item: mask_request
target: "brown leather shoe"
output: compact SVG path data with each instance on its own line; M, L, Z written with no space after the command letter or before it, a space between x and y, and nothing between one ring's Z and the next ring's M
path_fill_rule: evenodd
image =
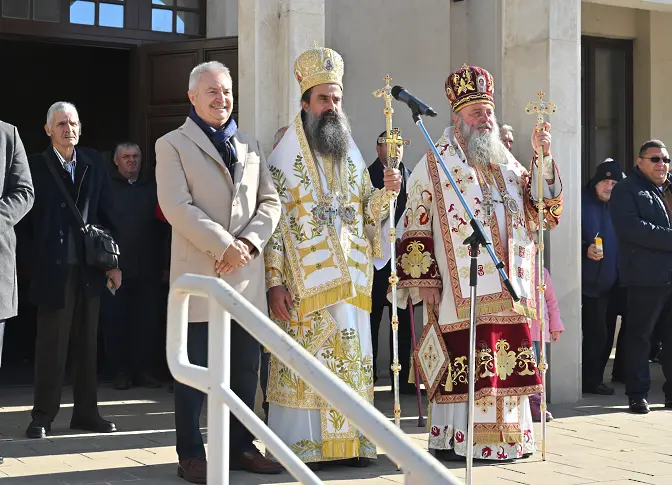
M207 484L207 464L206 457L198 457L193 459L181 460L179 461L177 475L181 478L188 482L198 484Z
M251 450L231 456L230 461L230 470L243 470L254 473L265 474L276 474L280 473L285 469L278 463L270 460L266 458L255 448Z

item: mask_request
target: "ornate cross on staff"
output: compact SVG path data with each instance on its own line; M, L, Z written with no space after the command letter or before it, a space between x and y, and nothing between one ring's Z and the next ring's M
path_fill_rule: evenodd
M537 114L537 131L541 130L545 121L544 114L549 116L555 113L558 107L553 103L547 102L543 100L544 93L540 91L537 95L539 101L535 102L528 102L524 110L529 114Z
M389 205L389 216L392 220L389 237L391 258L391 275L389 279L392 295L392 316L391 320L393 347L393 362L391 368L393 372L394 412L395 424L400 427L401 413L399 391L399 374L402 367L399 361L398 348L398 332L399 322L396 303L397 297L397 285L398 279L396 271L396 230L394 222L396 210L396 198L391 198ZM375 91L373 96L385 99L385 107L384 111L386 122L386 129L385 136L379 137L378 143L385 143L387 147L387 167L397 169L399 166L398 147L411 144L401 138L401 129L393 128L392 121L393 109L391 104L392 98L390 81L393 79L387 74L384 79L386 83L384 87ZM422 408L419 405L420 413Z
M538 212L537 251L537 277L538 281L537 296L538 321L540 322L540 351L538 367L540 371L543 385L540 408L542 428L542 460L546 461L546 439L547 435L546 416L546 372L548 367L546 359L545 326L543 302L545 297L544 266L544 241L543 237L544 225L544 214L545 210L543 184L545 170L544 169L545 159L542 146L537 147L537 207ZM544 92L538 92L538 102L528 102L524 110L529 114L537 114L536 131L542 131L545 123L544 115L550 115L556 112L557 105L543 100Z
M386 83L385 87L377 90L372 94L378 98L384 98L385 102L385 107L384 112L386 119L386 137L378 137L378 143L387 143L387 149L388 165L392 168L397 169L399 165L399 161L397 155L397 148L401 146L410 146L410 141L401 139L401 129L392 127L392 116L394 112L391 103L392 99L390 83L393 79L387 74L384 79Z

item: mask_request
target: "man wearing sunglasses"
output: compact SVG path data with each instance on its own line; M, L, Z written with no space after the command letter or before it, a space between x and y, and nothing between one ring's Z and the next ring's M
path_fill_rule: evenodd
M649 140L641 146L637 163L629 177L617 184L612 191L610 208L619 246L619 270L620 280L627 292L626 358L626 393L629 399L630 412L640 414L649 413L648 394L651 385L649 363L650 339L656 323L672 294L672 180L669 175L670 159L666 146L660 140ZM663 387L666 408L672 408L672 332L668 331L661 360L666 381ZM672 321L667 321L668 328Z

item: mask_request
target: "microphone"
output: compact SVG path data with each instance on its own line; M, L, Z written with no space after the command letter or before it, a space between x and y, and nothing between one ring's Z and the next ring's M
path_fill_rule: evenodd
M414 114L425 115L432 117L436 117L437 113L436 111L419 99L412 95L404 88L400 86L394 86L391 91L392 96L397 100L409 106L414 113Z

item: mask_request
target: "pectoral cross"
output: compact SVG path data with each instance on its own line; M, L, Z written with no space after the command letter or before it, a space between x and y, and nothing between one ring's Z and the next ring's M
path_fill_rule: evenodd
M321 231L325 226L332 227L335 225L336 217L338 214L338 210L334 206L333 201L321 200L318 204L314 205L312 209L313 218L318 230Z
M394 110L391 105L392 96L390 83L392 79L388 73L384 79L386 83L385 87L377 90L373 94L374 96L385 100L385 107L384 112L386 119L386 137L378 137L378 144L387 144L387 153L388 167L397 169L399 164L397 153L400 146L410 146L410 141L401 139L401 129L392 127L392 117Z
M483 200L482 205L484 214L487 218L491 218L494 212L494 204L491 196L483 194Z
M331 204L328 209L327 209L325 213L326 217L326 222L329 227L333 227L335 225L336 217L338 213L336 209Z

